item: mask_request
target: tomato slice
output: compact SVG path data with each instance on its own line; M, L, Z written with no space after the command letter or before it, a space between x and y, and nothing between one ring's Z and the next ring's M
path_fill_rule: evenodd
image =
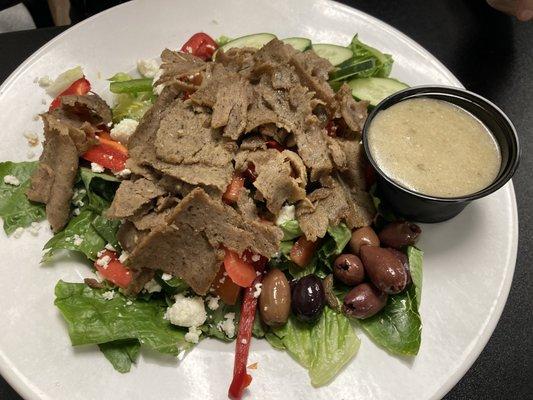
M225 192L222 197L222 199L226 204L230 205L236 203L239 197L241 191L244 186L245 179L241 176L234 176L232 180L229 184Z
M128 287L132 279L131 271L127 268L119 261L115 252L106 249L103 253L99 253L99 256L94 265L102 277L116 285L124 289Z
M61 105L61 97L65 95L83 95L87 94L90 90L91 86L89 81L84 77L79 79L74 82L66 89L57 96L52 102L49 108L49 112L57 108Z
M295 243L291 249L290 253L290 257L293 262L299 266L303 268L309 264L318 245L318 241L313 242L306 239L305 236L301 236Z
M182 52L188 53L198 57L206 61L211 59L214 53L218 47L217 43L208 35L202 32L200 32L195 34L188 40L184 44L181 49Z
M236 304L238 298L241 290L240 286L236 285L228 275L224 276L225 269L224 264L221 264L219 271L213 283L214 292L225 304L232 305Z
M95 145L82 155L83 159L99 164L115 172L121 171L125 168L125 164L128 158L128 150L120 143L111 139L111 138L107 132L104 131L99 133L99 144Z
M240 258L236 252L226 249L225 250L224 266L228 275L235 284L242 287L248 287L254 280L257 276L256 271L252 263L247 262Z

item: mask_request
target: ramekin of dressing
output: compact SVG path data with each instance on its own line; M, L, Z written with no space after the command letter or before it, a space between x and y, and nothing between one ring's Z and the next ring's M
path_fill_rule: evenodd
M456 216L473 200L489 195L509 181L518 167L520 152L516 131L512 123L498 107L480 96L462 89L436 86L422 86L407 89L390 96L377 105L367 119L363 131L363 143L368 160L377 172L378 190L398 215L407 219L422 222L440 222Z

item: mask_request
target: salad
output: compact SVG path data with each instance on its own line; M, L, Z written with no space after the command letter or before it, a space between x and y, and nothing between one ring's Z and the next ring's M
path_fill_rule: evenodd
M355 36L349 46L314 44L306 38L277 39L273 34L261 33L233 39L222 37L215 41L203 32L193 35L178 51L165 49L158 60L139 60L139 77L121 71L108 80L115 98L112 108L95 92L79 67L67 71L54 80L42 78L38 81L54 97L47 112L40 115L44 125L43 151L38 162L0 162L0 214L6 234L17 237L25 229L32 230L46 217L55 235L45 244L42 263L51 263L65 249L83 254L96 274L82 283L57 282L54 301L65 320L72 345L96 345L117 371L127 373L137 359L142 345L180 359L201 340L208 337L235 343L235 363L228 396L238 400L252 380L248 358L252 341L264 338L277 350L285 351L308 370L312 386L327 385L358 352L360 331L392 355L416 356L420 346L422 326L419 311L422 277L422 252L414 246L421 232L417 225L397 219L375 190L373 171L366 161L360 139L368 108L406 85L389 77L393 58L363 43ZM38 144L38 137L27 137L30 145Z

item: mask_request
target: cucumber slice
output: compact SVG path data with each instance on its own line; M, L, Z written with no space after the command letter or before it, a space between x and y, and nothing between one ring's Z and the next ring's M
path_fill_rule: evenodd
M272 34L268 33L261 33L257 34L253 34L237 38L230 41L224 45L219 48L223 49L225 52L232 48L237 48L250 47L254 48L259 49L272 40L276 38L276 36Z
M372 77L370 78L364 78L354 79L348 82L348 84L352 90L352 94L356 99L369 101L370 105L375 106L385 98L401 90L408 88L409 86L395 79L389 78L384 78Z
M330 82L345 80L350 77L355 78L355 76L369 70L373 69L375 66L375 59L367 59L365 60L357 61L343 68L339 68L330 75Z
M348 48L341 46L329 44L313 44L312 47L313 51L318 55L330 61L332 65L337 66L353 57L353 52Z
M310 39L299 37L292 37L290 38L282 39L282 41L286 44L291 45L293 48L302 52L311 48L312 44Z

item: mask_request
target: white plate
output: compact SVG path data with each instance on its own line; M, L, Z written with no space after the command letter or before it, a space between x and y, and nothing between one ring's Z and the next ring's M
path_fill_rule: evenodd
M477 357L491 335L505 303L513 275L517 245L517 211L512 183L496 193L471 205L455 219L441 224L425 225L420 247L425 251L424 283L421 310L424 324L420 354L412 360L394 358L378 348L361 333L362 345L358 355L333 383L324 388L312 389L305 371L286 354L271 349L267 343L254 341L249 361L259 363L248 398L261 399L434 399L441 398L462 376ZM356 31L364 41L394 56L395 62L392 75L411 85L435 83L461 86L456 78L431 55L414 42L389 26L365 14L330 1L285 1L196 0L192 1L149 0L127 3L96 16L70 29L47 44L21 65L0 89L1 160L25 160L28 147L22 135L24 131L41 131L40 123L31 118L47 106L41 104L46 95L33 81L43 75L53 76L72 66L82 65L95 90L103 94L108 86L105 79L118 71L133 69L137 59L158 56L163 47L178 48L193 32L204 31L215 37L222 34L234 36L258 32L274 32L280 37L305 36L316 42L347 44ZM19 239L0 237L0 319L2 323L0 338L0 372L26 399L143 399L221 399L226 397L233 364L233 346L205 340L178 365L176 360L144 352L138 366L126 375L117 374L95 347L73 349L70 345L65 326L53 304L53 287L58 280L77 281L91 272L74 257L52 266L39 266L40 250L50 234L44 227L37 238L26 233Z

